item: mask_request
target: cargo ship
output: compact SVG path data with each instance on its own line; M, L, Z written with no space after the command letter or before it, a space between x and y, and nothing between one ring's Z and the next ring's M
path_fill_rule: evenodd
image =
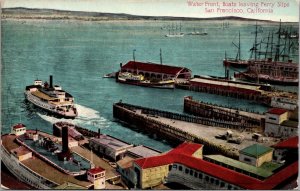
M1 160L10 172L19 180L26 183L36 189L54 189L65 184L70 184L74 186L78 189L82 189L97 188L98 180L104 185L105 179L105 170L100 167L95 167L94 163L85 157L91 155L89 151L82 147L78 146L78 142L68 136L68 127L62 127L62 137L57 137L41 131L35 130L28 130L25 125L20 123L13 126L11 133L1 135ZM102 174L96 177L92 176L96 173ZM79 154L73 150L73 149L81 153Z
M24 91L25 99L27 100L31 103L40 108L58 117L69 118L73 119L74 118L78 116L78 113L74 103L74 99L72 95L62 89L62 87L57 85L53 85L53 79L51 75L50 76L50 85L46 82L43 83L41 80L35 80L33 85L26 86L25 93Z

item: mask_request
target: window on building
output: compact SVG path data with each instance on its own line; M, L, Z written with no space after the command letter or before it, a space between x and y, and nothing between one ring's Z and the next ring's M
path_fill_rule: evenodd
M172 167L172 165L169 165L169 171L171 171Z
M215 183L218 187L219 184L219 180L216 180Z
M198 178L196 177L198 177L198 173L196 171L194 174L194 177Z
M203 177L203 176L200 172L199 174L199 179L202 179Z
M214 183L214 178L210 178L210 183L214 184L212 183Z
M275 120L277 119L273 117L269 117L270 120Z
M209 181L209 177L207 176L205 176L205 181L209 182L207 181Z
M190 175L193 175L193 170L190 170Z
M189 173L189 169L186 168L185 171L186 175L187 174Z
M229 189L227 190L229 190L233 189L232 188L231 184L230 186L229 184L227 188Z
M176 169L177 169L177 165L173 165L173 168Z
M244 161L249 162L251 162L251 159L246 157L245 156Z
M178 167L179 171L182 171L182 166L180 166Z
M225 183L223 182L221 182L220 186L223 187L225 187Z

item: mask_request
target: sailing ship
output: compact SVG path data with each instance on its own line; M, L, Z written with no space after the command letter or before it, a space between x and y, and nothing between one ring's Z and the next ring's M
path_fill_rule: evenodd
M74 103L74 97L70 94L62 89L62 87L57 85L53 85L52 79L52 75L50 75L50 84L47 83L49 82L44 82L44 83L40 80L35 80L33 85L26 86L24 94L25 95L25 99L27 100L36 106L56 116L66 118L73 118L77 117L78 113Z
M185 34L181 32L181 27L182 29L181 22L179 28L179 34L178 31L178 27L177 25L174 27L173 23L171 28L169 25L168 28L169 33L164 36L167 37L183 37L184 35Z
M238 37L239 38L238 45L236 45L233 41L232 43L234 46L238 48L237 54L235 58L228 58L226 54L226 50L225 53L225 57L223 61L223 65L226 67L230 66L233 67L240 68L244 68L248 66L248 60L242 60L241 57L241 50L240 35L240 31Z
M251 58L254 53L254 59L249 59L247 62L248 64L247 70L245 72L235 73L234 77L238 79L244 79L258 82L263 82L272 84L287 85L298 85L299 80L298 75L298 63L294 63L290 58L290 54L293 43L290 38L286 38L282 44L281 37L281 21L279 24L279 32L275 34L279 35L278 36L276 45L273 41L273 33L269 33L267 40L267 42L262 41L262 39L260 43L257 43L257 31L255 37L255 41L252 49L251 50ZM266 44L265 50L262 50L262 44ZM263 58L260 56L264 56Z

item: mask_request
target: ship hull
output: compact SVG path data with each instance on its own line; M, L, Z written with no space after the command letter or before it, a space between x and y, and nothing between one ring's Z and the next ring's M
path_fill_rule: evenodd
M258 77L250 74L244 73L238 73L240 74L236 74L233 76L237 79L244 80L255 81L259 80L261 82L267 83L275 85L281 85L298 86L300 81L292 79L291 80L287 79L282 79L266 78L261 77L257 78Z
M22 164L12 158L4 148L2 144L1 147L1 160L3 163L12 174L19 180L37 189L50 189L58 185L54 184L51 186L44 184L43 183L44 179L38 175L37 174L33 174L30 170L25 168Z
M248 62L244 60L224 60L223 63L223 65L228 67L228 66L236 68L246 68L248 66Z
M118 80L120 79L116 80L120 83L126 84L139 86L152 88L169 89L174 89L175 87L175 83L166 83L168 84L160 83L147 83L138 81L126 80Z
M66 114L60 113L52 109L53 106L45 102L44 102L37 97L33 96L29 91L25 91L24 95L26 100L30 103L34 105L36 107L42 110L47 112L49 114L59 118L73 119L77 117L77 114L72 115L68 115Z

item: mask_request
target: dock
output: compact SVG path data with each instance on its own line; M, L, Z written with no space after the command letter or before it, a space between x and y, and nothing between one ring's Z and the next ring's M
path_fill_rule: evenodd
M232 108L228 108L221 106L211 104L202 102L203 101L194 100L192 96L188 96L184 97L184 112L197 116L209 118L221 119L225 121L234 122L236 122L240 124L240 126L246 128L246 127L250 128L257 127L264 127L265 119L265 115L257 113L250 112Z
M114 117L129 124L129 127L136 127L144 131L156 134L157 136L170 141L180 143L184 141L189 141L204 144L206 149L204 152L208 154L220 153L226 156L237 159L240 150L257 142L251 138L255 131L238 128L229 124L224 122L224 127L219 127L214 124L219 124L223 121L208 119L204 122L204 119L198 117L175 113L168 112L139 106L136 106L124 103L115 103L113 106ZM243 135L244 139L241 144L230 143L224 140L214 137L225 133L229 130L234 134ZM260 143L269 146L278 142L279 140L269 137L263 137ZM203 122L205 123L198 123Z
M276 90L273 89L272 86L245 82L241 82L229 80L213 78L205 77L197 77L190 80L186 83L180 83L176 84L176 88L183 89L191 91L201 92L219 95L230 97L255 101L266 105L271 106L272 98L276 97L277 98L283 98L291 100L297 100L298 95L295 93Z

